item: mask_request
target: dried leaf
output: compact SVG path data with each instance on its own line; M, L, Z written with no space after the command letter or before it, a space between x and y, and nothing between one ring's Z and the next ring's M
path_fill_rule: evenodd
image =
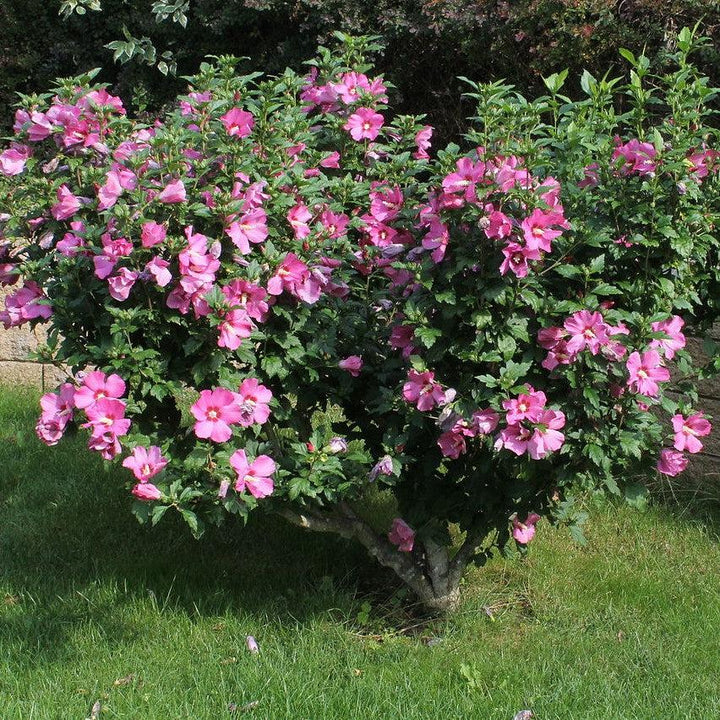
M423 644L429 647L432 647L441 644L445 638L433 636L424 636L422 639Z
M222 665L228 665L233 664L237 662L237 658L234 656L232 656L225 658L219 662Z
M240 712L242 713L251 711L255 709L259 704L260 700L256 700L250 702L243 706L239 706L234 702L228 703L228 711L233 714Z
M102 707L101 702L102 701L98 700L93 704L90 715L86 720L99 720Z
M135 680L135 676L133 673L122 678L117 679L112 683L116 687L120 687L125 686L131 684Z

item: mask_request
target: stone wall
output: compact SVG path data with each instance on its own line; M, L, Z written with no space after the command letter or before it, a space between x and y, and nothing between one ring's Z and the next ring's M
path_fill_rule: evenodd
M700 496L720 499L720 376L700 384L699 393L700 397L697 409L713 417L713 429L709 436L702 439L704 448L702 453L693 456L687 471L670 483L681 487L687 492L695 493ZM702 364L710 359L702 352L703 341L697 338L688 338L687 347L695 361ZM720 325L716 325L711 333L712 338L720 339Z
M52 390L65 378L65 374L53 366L30 361L28 357L30 352L36 348L38 344L44 340L44 334L40 326L32 331L28 326L6 329L0 325L0 383L4 385L29 385L45 390ZM0 307L4 307L4 298L8 290L0 287Z

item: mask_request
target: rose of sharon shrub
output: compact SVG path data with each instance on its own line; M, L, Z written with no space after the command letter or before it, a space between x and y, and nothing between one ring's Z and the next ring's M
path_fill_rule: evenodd
M206 522L264 507L304 527L355 537L434 609L454 606L463 570L514 539L523 548L542 528L541 517L577 526L576 493L600 490L637 497L637 482L654 471L677 475L711 429L698 400L682 327L716 318L718 187L716 133L704 124L712 91L686 60L694 39L684 31L676 57L678 72L649 80L646 60L638 58L630 83L582 77L587 99L573 104L559 94L564 77L547 78L550 95L528 102L500 84L473 86L478 108L467 151L453 145L433 153L432 130L418 119L388 113L388 87L363 61L366 39L349 40L335 55L324 49L305 78L289 71L279 77L235 76L230 57L202 67L176 108L150 124L128 119L117 99L79 77L17 112L11 162L4 167L2 282L16 285L1 316L6 326L49 321L49 341L41 356L71 368L68 383L43 397L37 435L54 445L72 423L86 430L90 449L126 467L138 517L156 523L170 507L180 512L198 535ZM387 522L364 519L363 502L380 492L391 504ZM617 117L612 92L627 94L632 110ZM672 400L668 395L670 358L681 375Z

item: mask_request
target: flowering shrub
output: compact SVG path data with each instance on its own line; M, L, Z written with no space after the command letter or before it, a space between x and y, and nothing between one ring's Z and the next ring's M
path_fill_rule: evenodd
M90 449L126 467L138 517L156 524L170 507L180 512L196 534L229 512L243 516L259 506L308 528L354 537L406 581L429 607L446 608L455 604L462 571L513 539L523 547L533 538L540 515L576 526L582 515L572 501L578 490L638 496L637 482L649 472L678 473L711 429L695 392L696 371L685 349L684 323L705 324L716 318L718 187L716 133L705 125L714 91L686 60L696 40L685 30L678 41L675 73L652 77L645 58L633 58L630 83L583 75L584 101L572 102L560 94L564 76L546 78L549 94L530 103L502 84L472 85L478 113L467 136L470 150L452 145L433 153L431 128L412 116L392 117L387 108L389 89L364 61L372 41L347 38L337 54L322 48L308 75L235 76L231 57L203 67L173 111L151 124L130 120L118 99L76 77L16 113L14 144L0 155L5 185L1 279L17 286L0 317L7 327L50 320L49 339L41 357L69 367L68 383L43 397L37 435L51 446L71 427L85 430ZM363 517L363 502L378 491L393 498L395 519L384 528ZM615 93L626 95L631 111L615 114ZM671 359L678 370L675 394L668 395Z

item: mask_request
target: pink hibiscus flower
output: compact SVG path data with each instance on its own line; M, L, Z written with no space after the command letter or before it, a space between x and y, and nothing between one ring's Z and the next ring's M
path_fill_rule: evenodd
M660 339L653 339L650 344L650 349L658 349L664 352L665 357L672 360L676 351L685 347L686 339L684 335L681 331L685 321L679 316L674 316L664 321L651 323L652 332L663 332L668 338Z
M700 452L704 445L696 438L708 435L711 431L712 427L710 422L698 413L696 413L685 418L680 414L675 415L671 418L674 434L674 446L677 451L686 451L692 454Z
M197 421L193 428L197 437L203 439L210 439L215 442L225 442L231 437L232 433L231 425L240 421L243 414L237 404L235 394L225 388L217 388L213 390L203 390L198 399L191 408L191 412Z
M153 221L149 221L142 224L141 235L141 243L143 248L149 248L161 243L165 240L167 232L165 225L157 223Z
M240 219L231 223L225 232L232 240L242 254L248 254L251 252L250 243L257 244L264 242L268 235L267 218L266 212L261 208L256 208L242 215Z
M69 218L75 214L81 207L81 200L71 192L67 185L63 184L57 190L58 203L52 206L51 213L56 220L64 220Z
M177 180L170 182L160 193L157 197L158 201L165 204L173 204L184 203L186 200L186 190L181 179L177 179Z
M272 475L276 469L276 464L269 456L263 455L259 456L250 464L244 450L237 450L230 458L230 464L237 473L237 479L234 486L237 492L242 492L246 489L256 498L260 499L269 496L275 490Z
M415 532L405 521L400 518L396 518L392 521L392 525L388 535L388 540L393 544L397 546L399 551L404 552L411 552L414 546Z
M352 355L338 362L338 367L350 373L354 377L358 377L363 366L362 356Z
M113 374L106 376L102 371L92 371L84 376L83 381L83 385L74 393L74 400L76 407L83 409L87 408L99 401L105 398L119 398L125 393L126 387L124 380L118 374Z
M551 242L562 234L562 230L552 228L564 222L564 218L556 212L549 212L539 209L535 209L529 217L525 218L521 224L521 227L527 247L531 249L540 249L546 252L551 252Z
M253 424L263 424L268 420L270 413L268 403L272 400L273 394L268 388L261 384L254 378L248 378L242 382L236 395L236 402L241 411L241 416L238 422L245 428Z
M455 432L454 429L440 435L437 442L443 456L453 459L457 459L460 455L465 453L467 449L464 433L460 432Z
M501 250L505 258L500 266L500 273L504 276L510 269L516 277L526 277L529 272L529 260L541 260L541 254L539 250L525 247L515 242L510 242Z
M536 533L536 524L541 519L539 515L535 513L529 513L525 521L521 523L515 515L512 519L513 529L512 533L513 537L518 543L527 544L533 539Z
M161 499L162 493L156 486L150 483L137 483L132 489L132 494L139 499L143 501L155 501Z
M445 404L445 394L440 384L434 381L434 373L430 371L425 371L420 373L411 368L408 373L408 379L403 388L403 396L405 400L411 403L416 403L417 409L421 411L428 411L437 405Z
M365 139L372 141L376 139L384 123L384 119L382 115L368 108L358 108L356 112L349 117L343 128L348 131L353 139L357 141Z
M666 382L670 377L670 373L662 364L661 356L654 350L649 350L641 354L635 351L630 355L626 363L629 374L627 384L630 389L640 394L655 398L659 393L659 382Z
M85 410L89 422L81 426L90 429L93 436L98 438L108 435L116 437L127 434L131 423L130 419L125 418L125 402L117 399L105 397L88 406Z
M308 223L312 219L312 215L303 203L299 203L289 210L287 214L287 219L293 229L293 232L296 239L301 240L306 238L310 235L311 231L310 227Z
M565 438L564 434L558 431L565 425L565 416L563 412L549 409L543 412L536 422L538 423L534 429L533 434L528 442L527 451L531 458L536 460L544 458L550 453L559 449L564 443Z
M133 449L133 454L125 459L122 463L123 466L131 470L136 478L142 483L146 483L150 478L156 475L168 464L168 460L163 456L160 448L154 445L147 448L138 446Z
M661 452L656 468L659 472L669 476L674 477L686 469L688 462L688 458L680 452L669 448L664 448Z
M225 313L219 326L219 335L217 343L219 347L223 347L231 350L235 350L239 348L243 340L251 336L255 328L255 326L244 309L239 308L230 310Z
M589 313L586 309L575 313L563 323L571 338L567 341L566 349L569 354L575 355L587 348L593 355L597 355L603 345L609 341L603 316L598 312Z
M506 420L508 424L515 424L523 420L528 420L532 422L538 422L543 412L546 402L546 396L544 392L540 391L536 391L530 386L528 386L528 392L519 395L517 398L503 401L502 406L507 411Z
M244 138L250 134L254 125L254 118L251 113L239 108L233 108L219 118L227 132L231 137Z
M473 413L471 422L474 432L481 435L487 435L493 432L496 428L499 421L499 414L493 410L489 408L484 410L479 410Z

